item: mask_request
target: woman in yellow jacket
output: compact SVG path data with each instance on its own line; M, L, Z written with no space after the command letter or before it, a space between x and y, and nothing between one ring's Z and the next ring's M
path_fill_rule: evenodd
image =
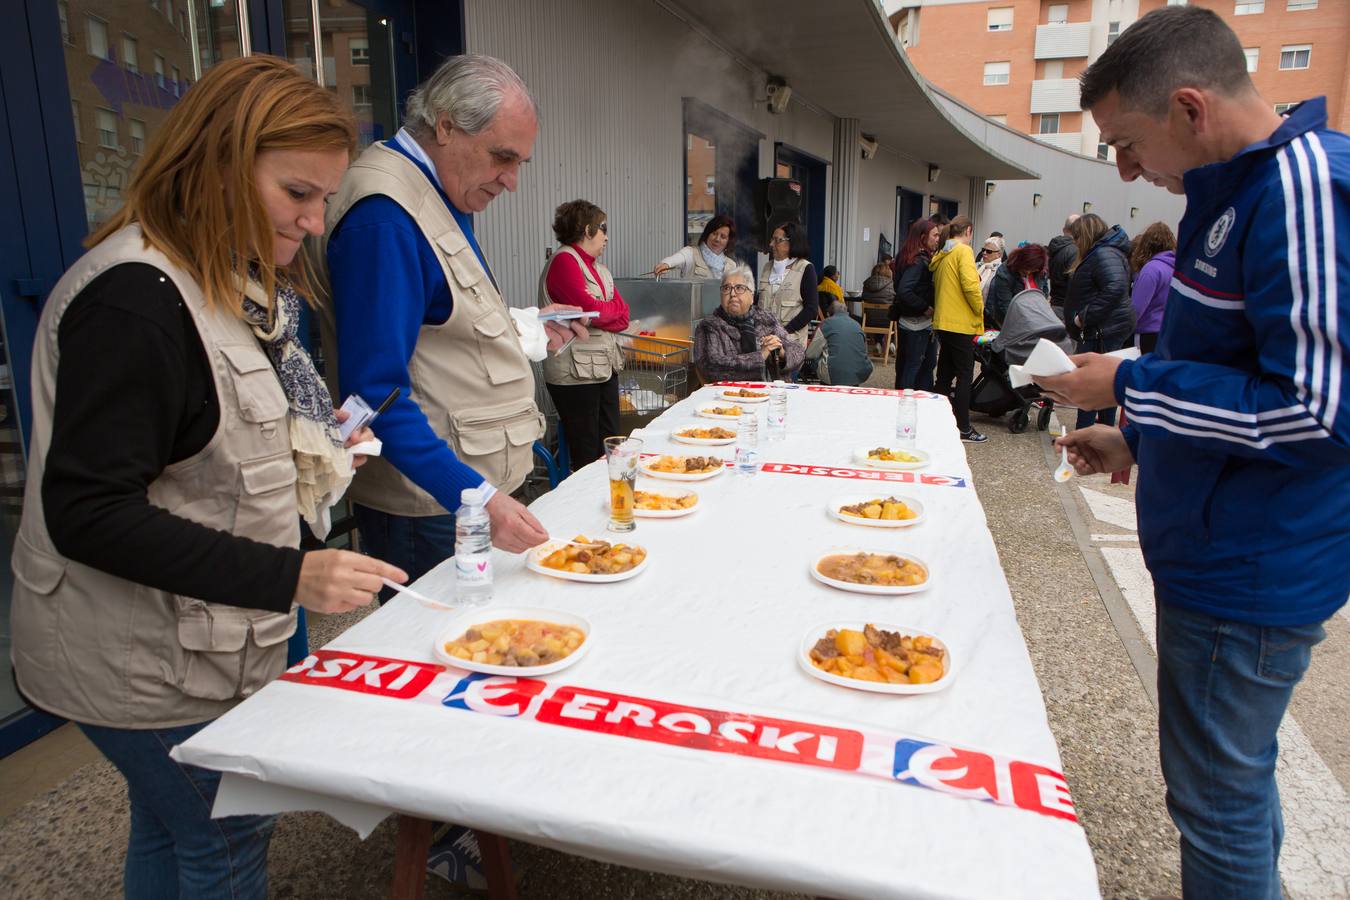
M983 332L983 304L980 281L971 246L973 223L967 216L956 216L947 227L945 244L931 258L935 299L933 325L940 349L935 390L950 396L961 439L966 442L977 443L986 441L987 437L974 429L969 421L969 408L974 362L974 336Z

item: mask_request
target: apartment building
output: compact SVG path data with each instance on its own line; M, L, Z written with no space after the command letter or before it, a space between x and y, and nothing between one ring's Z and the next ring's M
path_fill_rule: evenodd
M1079 110L1077 76L1140 16L1165 5L1198 5L1218 12L1238 34L1248 58L1248 68L1260 93L1280 111L1312 96L1326 95L1332 126L1350 130L1350 0L1028 0L892 0L890 20L912 63L926 79L986 116L1060 148L1103 159L1113 159L1113 152L1102 143L1094 121Z

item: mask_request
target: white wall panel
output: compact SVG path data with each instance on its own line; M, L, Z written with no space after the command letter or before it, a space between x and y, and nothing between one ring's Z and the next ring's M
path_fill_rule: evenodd
M1046 113L1079 112L1080 87L1077 79L1069 78L1067 79L1040 79L1032 82L1031 101L1030 112L1034 114Z

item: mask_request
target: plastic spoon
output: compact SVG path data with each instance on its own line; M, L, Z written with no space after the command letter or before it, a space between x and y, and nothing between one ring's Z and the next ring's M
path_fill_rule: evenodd
M1053 474L1055 481L1061 483L1067 482L1075 473L1074 469L1069 463L1067 459L1067 447L1062 445L1061 448L1061 464L1056 469ZM1061 439L1067 435L1067 426L1061 426Z
M412 589L399 584L387 578L382 577L381 581L388 587L413 599L430 608L442 610L455 610L454 606L435 600Z

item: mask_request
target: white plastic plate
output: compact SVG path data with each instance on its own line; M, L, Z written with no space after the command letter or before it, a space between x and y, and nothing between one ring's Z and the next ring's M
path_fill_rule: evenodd
M709 445L713 446L733 444L737 438L737 433L735 429L724 429L732 432L732 436L727 438L700 438L685 435L681 432L695 430L698 426L691 425L684 428L673 430L671 434L671 439L677 442L693 445ZM722 428L726 426L713 426Z
M954 657L949 646L934 635L908 627L875 622L849 621L824 623L809 630L804 636L797 654L799 666L808 674L828 683L843 687L872 692L892 694L925 694L942 690L950 684L956 673ZM933 638L933 644L944 651L944 676L937 681L925 684L901 684L870 682L829 673L815 667L810 658L810 649L832 629L842 629L863 630L866 624L871 624L879 630L893 631L913 637L926 636Z
M562 542L551 541L527 551L527 568L538 573L563 580L591 583L608 583L626 580L636 576L646 568L650 560L650 553L636 566L628 571L601 575L576 573L550 568L542 565L541 560L565 544ZM614 540L603 538L610 543L629 543L621 539Z
M639 508L634 509L634 517L654 519L675 518L686 516L698 511L701 503L697 500L692 507L669 510L646 510ZM634 490L676 497L693 496L697 498L697 493L691 490L666 486L638 485ZM602 509L608 514L610 506L608 501L602 501Z
M877 595L899 595L915 593L925 590L930 586L932 578L931 568L924 562L912 554L872 548L845 547L829 549L810 563L810 572L814 578L824 584L843 590L858 593ZM844 581L826 576L820 572L818 566L826 557L838 555L853 555L862 552L884 555L894 555L916 563L923 567L928 577L918 585L900 586L863 584Z
M879 469L898 470L909 470L922 468L928 465L931 458L928 452L914 448L890 447L890 449L906 453L916 457L916 461L909 462L903 461L883 461L869 458L868 453L880 446L890 446L882 444L873 445L857 448L854 457L857 462L863 465Z
M729 401L726 402L705 404L697 408L696 412L700 416L726 422L735 422L739 420L739 415L729 416L717 414L711 411L720 408L724 408L728 405Z
M883 489L870 494L850 494L833 497L828 503L827 510L832 517L847 524L878 528L900 528L914 526L924 521L925 511L923 504L909 496L888 493ZM882 520L844 514L840 511L842 507L854 505L876 499L884 499L890 496L901 501L916 514L915 518L904 520Z
M710 479L719 475L725 470L726 466L722 465L712 471L692 474L660 471L650 468L651 463L656 462L655 458L643 462L640 466L640 470L644 475L654 478L675 481L700 481Z
M476 672L499 675L524 676L544 675L559 671L572 665L586 655L593 641L593 632L590 622L581 616L556 610L538 608L498 607L489 605L464 611L456 616L445 631L434 641L433 652L438 660L456 668ZM495 665L456 658L445 651L445 645L463 635L468 628L495 621L508 619L538 621L579 628L586 636L580 646L570 655L547 664L530 667Z
M731 401L740 404L754 404L767 402L768 398L768 389L749 388L748 390L757 391L763 393L764 397L743 397L728 393L728 391L740 389L723 389L720 395L724 400Z

